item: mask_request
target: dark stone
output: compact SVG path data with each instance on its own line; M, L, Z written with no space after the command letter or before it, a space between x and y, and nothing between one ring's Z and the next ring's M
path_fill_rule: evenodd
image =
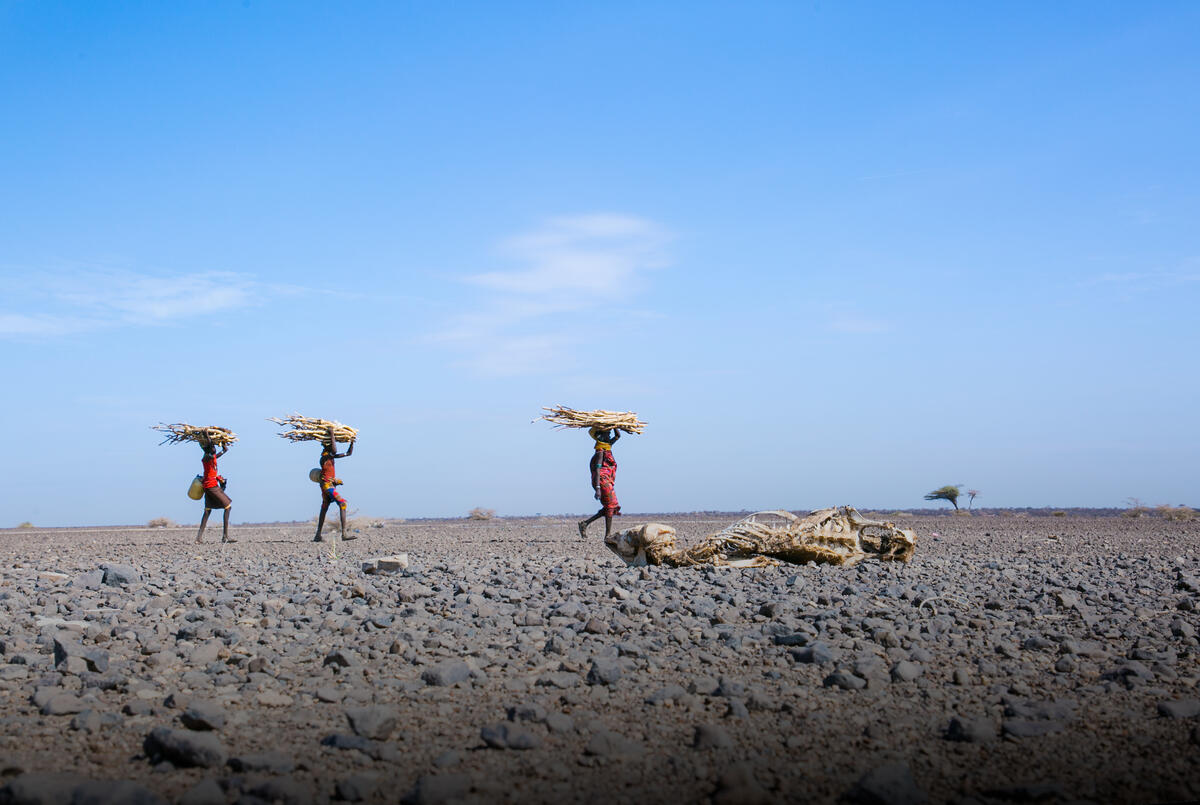
M193 700L179 717L184 726L191 730L204 731L218 730L225 726L227 715L219 703L207 700Z
M709 724L700 724L695 727L692 744L694 748L702 750L732 748L734 743L728 733L720 726Z
M826 677L823 681L823 687L837 687L844 690L860 690L866 686L866 680L847 672L834 672Z
M392 734L396 728L398 716L394 708L382 706L349 707L345 712L351 728L356 735L375 740L387 740Z
M104 564L100 566L104 573L103 578L103 584L110 586L120 586L126 584L134 584L140 582L141 578L136 569L131 566L114 564Z
M471 675L470 667L464 662L452 660L443 662L426 669L421 675L423 681L432 686L451 686L469 680Z
M930 800L925 792L918 787L907 764L899 762L892 762L880 766L864 774L844 796L844 801L858 805L922 805Z
M960 716L955 716L950 721L946 733L948 740L975 743L984 743L997 738L997 731L995 723L990 718L968 718Z
M587 676L587 683L592 684L611 685L617 682L623 675L623 669L619 660L611 658L598 658L594 660Z
M1200 700L1184 700L1162 701L1158 703L1157 708L1158 713L1163 716L1174 719L1182 719L1193 718L1200 715Z
M491 748L502 749L526 750L539 748L542 744L542 739L535 733L523 725L515 722L502 722L497 724L483 727L480 734L482 740Z
M808 664L829 664L835 661L837 654L836 650L820 640L804 647L791 650L790 653L796 662Z
M223 766L227 758L227 752L217 737L213 733L173 729L166 727L156 727L145 737L143 747L152 764L165 760L179 767L206 767L211 768Z
M343 649L335 649L327 654L323 661L323 665L344 668L352 668L361 666L361 662L354 652Z

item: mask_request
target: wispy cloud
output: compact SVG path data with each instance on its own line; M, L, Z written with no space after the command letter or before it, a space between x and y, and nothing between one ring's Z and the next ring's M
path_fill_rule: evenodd
M10 310L0 310L0 337L52 337L114 327L160 325L184 319L247 307L272 294L271 286L264 285L245 275L228 272L210 272L170 275L155 275L113 270L83 270L79 271L30 274L22 281L10 284Z
M599 311L612 318L611 303L627 304L644 288L646 272L668 265L667 246L672 236L661 226L646 219L624 214L598 213L551 218L535 230L506 239L499 246L500 255L516 264L513 268L471 274L464 280L491 292L479 307L449 320L435 339L465 353L464 364L480 373L492 375L523 375L561 368L582 344L568 320L586 310Z

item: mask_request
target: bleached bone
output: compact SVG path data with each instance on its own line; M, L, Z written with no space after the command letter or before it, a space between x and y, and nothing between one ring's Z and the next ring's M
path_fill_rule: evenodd
M676 529L664 524L650 523L618 531L606 538L606 546L631 566L667 564L676 567L704 565L758 567L789 563L813 562L840 565L852 565L869 556L884 560L909 561L915 549L917 535L911 530L898 528L894 523L867 519L851 506L816 510L803 518L786 511L760 511L734 523L691 548L681 549L676 545Z

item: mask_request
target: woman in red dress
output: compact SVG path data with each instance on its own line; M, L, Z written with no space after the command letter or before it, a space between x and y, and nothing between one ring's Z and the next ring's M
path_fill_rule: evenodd
M589 433L595 440L595 449L589 465L592 485L596 499L601 502L601 509L590 518L577 524L581 538L586 538L586 527L603 516L605 520L605 538L611 534L612 517L620 514L620 506L615 493L615 477L617 464L612 454L611 448L620 437L620 432L614 429L591 428Z
M229 537L229 527L231 500L225 492L226 479L217 473L217 460L229 450L227 444L218 453L210 441L200 442L203 452L202 464L203 468L202 484L205 508L200 524L196 542L201 543L209 515L213 509L223 509L223 530L222 543L237 542Z
M346 453L337 453L333 429L329 428L328 443L323 445L320 461L320 484L322 495L322 502L319 514L316 535L313 540L317 542L323 541L322 532L328 509L333 502L339 507L341 534L343 540L357 539L357 535L346 535L346 513L347 503L335 488L343 483L335 474L335 459L351 457L354 447L354 440L351 441Z

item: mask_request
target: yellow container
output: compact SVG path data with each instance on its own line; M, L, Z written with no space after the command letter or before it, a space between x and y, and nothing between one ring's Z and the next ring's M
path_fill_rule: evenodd
M320 468L312 468L308 476L310 480L316 483L319 483L321 479L321 474L322 472Z
M203 496L202 475L196 475L189 487L187 493L188 497L193 500L200 500Z

